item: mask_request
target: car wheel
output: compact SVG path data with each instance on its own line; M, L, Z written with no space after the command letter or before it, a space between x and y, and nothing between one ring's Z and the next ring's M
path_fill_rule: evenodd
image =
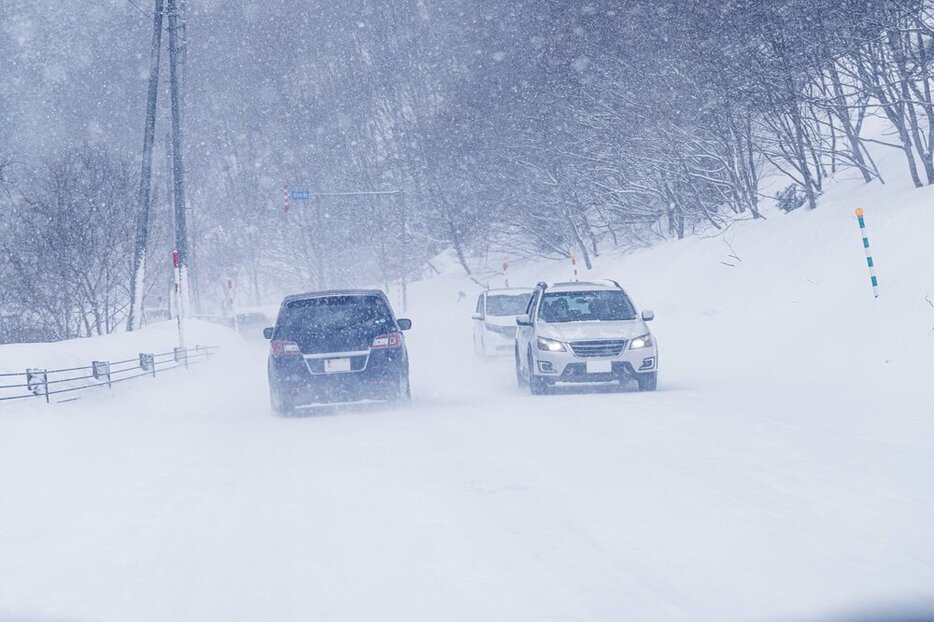
M653 372L649 373L642 373L637 375L637 380L640 391L655 391L657 387L657 372Z

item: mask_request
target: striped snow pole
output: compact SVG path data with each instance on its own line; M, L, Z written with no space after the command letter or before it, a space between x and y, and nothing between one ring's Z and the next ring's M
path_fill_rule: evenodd
M873 258L871 254L864 218L864 212L862 208L855 209L862 238L863 246L865 253L874 295L877 299L879 296L878 281L875 272Z
M578 273L576 259L576 254L573 250L571 253L571 260L573 275L573 280L578 282Z
M287 185L283 187L284 197L284 201L283 208L285 213L288 213L290 207L289 198L289 190Z

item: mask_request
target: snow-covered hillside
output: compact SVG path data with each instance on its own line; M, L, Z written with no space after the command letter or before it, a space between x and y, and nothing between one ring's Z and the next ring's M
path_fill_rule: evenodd
M667 242L625 255L611 254L595 259L592 273L577 267L581 278L611 278L620 281L640 307L655 309L661 352L661 382L669 389L712 387L740 390L751 387L765 395L832 396L837 408L852 400L861 412L869 407L915 413L932 412L934 394L926 381L934 375L934 190L846 181L834 185L815 212L801 210L784 215L771 210L768 221L739 222L722 232L710 230L706 236ZM514 260L509 273L510 285L531 285L540 280L572 280L571 262L536 263L517 266ZM880 298L874 299L854 209L863 207L881 289ZM460 289L471 293L470 304L479 287L459 277L452 261L449 272L455 276L447 283L426 285L434 292L442 288L450 298ZM488 282L491 287L503 286L501 277Z
M658 393L570 392L535 398L516 387L509 358L483 362L472 355L470 315L478 286L453 271L411 287L413 403L403 408L376 406L322 409L293 420L271 417L266 394L264 346L225 339L225 349L210 365L50 407L37 403L0 412L0 619L85 620L812 620L884 619L899 611L934 611L934 416L934 265L928 240L934 228L934 190L900 191L846 182L827 193L818 210L735 225L725 233L597 259L593 276L619 279L642 308L654 308L661 360ZM873 299L853 208L864 206L881 284L881 298ZM511 284L570 278L570 266L560 263L513 265ZM25 360L27 347L45 358L50 346L0 347L0 356Z

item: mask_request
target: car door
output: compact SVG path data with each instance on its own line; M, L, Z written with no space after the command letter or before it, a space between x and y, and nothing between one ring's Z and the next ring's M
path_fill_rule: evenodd
M529 346L534 334L534 319L538 302L541 295L541 289L536 289L530 299L525 312L525 316L529 319L531 325L519 325L517 328L516 339L518 359L520 367L524 369L527 368L527 358L524 354L528 351Z

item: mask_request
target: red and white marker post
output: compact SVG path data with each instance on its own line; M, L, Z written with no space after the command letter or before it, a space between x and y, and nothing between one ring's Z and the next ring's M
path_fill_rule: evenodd
M285 213L288 213L290 206L290 201L289 203L290 198L288 186L284 186L284 201L283 208Z
M505 287L508 288L509 286L509 280L508 276L509 262L508 258L504 258L502 266L503 268L504 279Z
M184 321L184 317L182 297L181 272L179 252L176 250L172 252L174 282L175 288L175 295L176 311L179 339L179 347L185 348Z
M578 273L576 261L576 254L573 250L571 253L571 259L573 278L574 281L578 281Z

